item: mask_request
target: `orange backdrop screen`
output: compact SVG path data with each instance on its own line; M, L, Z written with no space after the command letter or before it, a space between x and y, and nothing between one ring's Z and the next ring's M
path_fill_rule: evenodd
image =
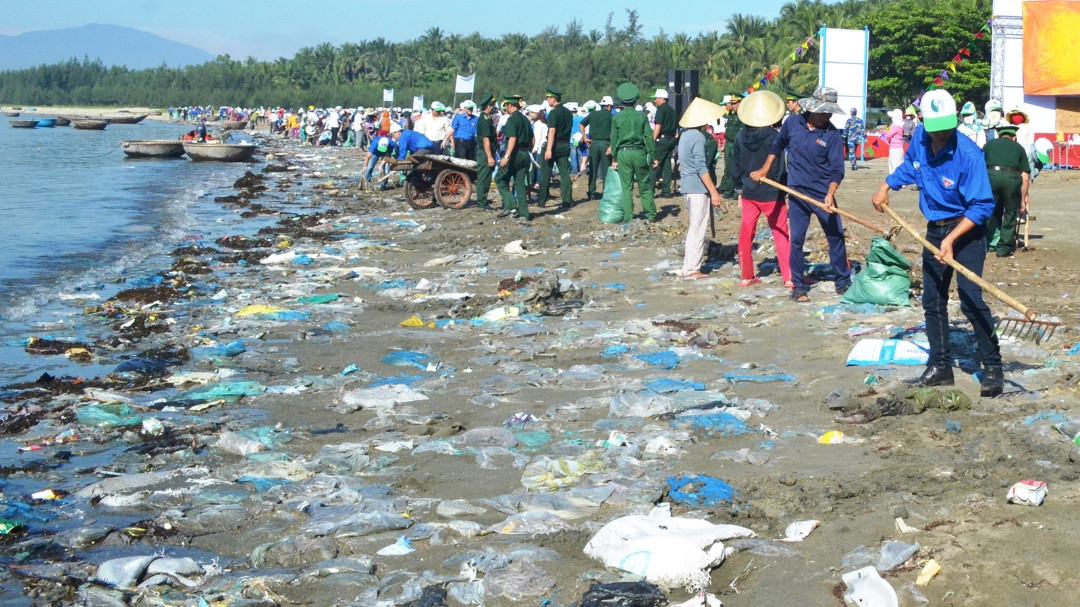
M1023 2L1023 72L1025 93L1033 95L1080 95L1080 54L1076 45L1076 41L1080 28L1080 2L1060 0Z

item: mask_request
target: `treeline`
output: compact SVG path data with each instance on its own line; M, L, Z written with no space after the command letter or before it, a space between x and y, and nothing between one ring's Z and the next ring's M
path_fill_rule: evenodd
M536 100L547 86L560 86L570 99L583 100L613 93L618 82L633 81L645 89L664 85L668 68L700 70L700 94L713 100L732 90L743 91L777 65L781 74L766 88L810 93L817 82L817 43L794 62L789 55L822 26L871 30L870 105L905 105L934 80L958 50L966 45L970 52L947 86L962 99L984 98L989 82L990 38L968 46L972 34L985 24L991 13L991 0L848 0L831 4L818 0L797 0L784 5L775 20L739 14L727 19L725 32L703 32L695 36L661 33L646 39L637 12L627 9L625 25L617 26L611 13L603 30L587 30L576 20L561 28L553 26L532 37L516 33L492 39L477 33L463 36L432 27L414 40L395 44L382 38L337 46L326 44L300 50L293 58L266 62L250 58L240 61L224 55L202 65L140 70L106 66L87 59L0 73L0 102L27 105L131 105L162 107L181 104L258 106L381 105L383 88L394 88L396 105L410 105L413 95L425 95L427 100L452 101L455 75L476 73L476 93L514 91Z

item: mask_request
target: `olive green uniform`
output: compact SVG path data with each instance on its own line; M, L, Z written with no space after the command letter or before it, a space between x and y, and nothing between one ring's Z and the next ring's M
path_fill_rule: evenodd
M713 184L717 183L716 178L717 155L718 149L718 143L712 133L705 132L705 152L707 169Z
M572 205L572 173L570 169L570 139L573 126L573 114L560 103L553 108L548 114L546 123L549 129L549 136L552 128L556 130L552 146L552 160L546 160L546 146L541 158L537 159L541 167L539 201L542 207L549 197L549 189L553 166L557 166L560 177L561 200L564 207Z
M500 167L496 180L505 210L516 209L519 217L529 219L528 202L528 170L531 165L529 153L532 143L532 131L528 120L520 110L509 116L502 132L507 141L512 137L517 137L512 151L508 151L506 167ZM513 193L510 185L513 180Z
M655 142L655 157L659 164L651 170L649 180L651 187L655 187L658 178L662 179L661 186L661 196L670 196L672 189L672 178L673 174L672 157L677 141L676 137L678 124L676 113L669 103L665 102L658 107L656 111L654 121L660 127L659 134Z
M735 140L739 132L743 129L743 125L736 112L729 112L726 117L724 158L725 166L725 170L721 180L719 190L722 196L726 198L733 199L737 198L736 185L733 173L734 169L733 164L735 145Z
M1016 230L1022 198L1022 173L1031 173L1030 164L1025 150L1019 143L1008 137L1000 136L986 143L983 149L989 179L996 207L986 223L989 250L996 250L997 256L1007 256L1015 251Z
M600 109L591 111L581 122L581 126L588 127L590 140L588 156L588 194L591 199L598 193L596 186L598 177L603 180L610 163L610 159L607 154L607 149L610 145L612 121L613 117L609 110Z
M651 162L655 152L654 142L648 118L645 114L627 106L613 117L611 136L612 161L616 163L622 187L623 223L633 220L633 190L634 180L638 183L642 209L649 221L655 220L657 211L654 203L653 190L649 180Z
M488 138L493 156L497 148L497 143L494 124L491 116L483 111L478 118L476 130L476 150L477 178L476 203L479 208L489 209L488 195L492 180L493 167L488 167L488 157L484 147L484 141Z

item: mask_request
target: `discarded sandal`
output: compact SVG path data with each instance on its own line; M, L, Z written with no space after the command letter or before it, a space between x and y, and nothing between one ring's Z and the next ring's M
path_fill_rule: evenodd
M761 282L760 278L754 277L752 278L743 279L738 282L740 287L748 287Z

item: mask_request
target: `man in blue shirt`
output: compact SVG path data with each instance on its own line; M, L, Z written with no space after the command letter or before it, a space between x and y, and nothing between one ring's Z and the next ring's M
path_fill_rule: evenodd
M860 144L864 143L865 133L865 128L864 121L858 117L856 108L851 108L849 118L846 122L843 132L847 154L852 170L858 170L856 152Z
M395 143L388 137L375 137L368 150L369 155L366 163L365 180L369 183L373 181L376 166L379 161L393 156L396 150ZM388 187L386 181L382 181L379 185L379 190L384 190ZM382 174L389 174L389 168L384 161Z
M804 278L805 258L803 247L811 215L816 215L828 241L831 266L836 277L834 283L836 292L842 295L851 284L850 266L848 262L841 217L831 210L836 207L835 194L844 176L843 142L841 133L830 121L830 115L845 113L836 102L837 90L820 86L811 97L798 101L805 113L790 116L784 121L779 133L772 143L764 165L759 169L750 173L750 178L756 181L767 175L774 161L786 149L788 153L788 187L825 204L825 209L792 197L788 206L790 230L790 267L793 286L791 298L798 302L809 302L809 285Z
M928 221L926 239L941 250L937 257L925 248L923 252L923 305L930 352L928 368L914 383L920 386L952 385L954 381L949 337L948 294L954 270L942 260L951 258L978 275L982 274L987 249L983 227L995 207L982 151L968 137L958 137L955 101L947 91L939 89L925 93L921 105L924 123L915 129L903 163L876 191L872 200L879 213L889 202L889 190L912 184L919 186L921 211ZM1002 393L1004 384L1001 355L991 313L983 298L981 288L961 274L956 277L962 312L972 324L983 374L980 379L982 397L993 397Z
M451 124L451 135L454 141L454 154L456 158L475 160L475 154L476 132L478 117L474 114L475 104L472 100L466 100L462 105L462 111L455 114Z
M393 124L390 129L390 137L396 142L397 150L397 160L404 160L408 154L435 154L436 150L434 145L430 139L418 132L410 129L402 129L400 125Z

